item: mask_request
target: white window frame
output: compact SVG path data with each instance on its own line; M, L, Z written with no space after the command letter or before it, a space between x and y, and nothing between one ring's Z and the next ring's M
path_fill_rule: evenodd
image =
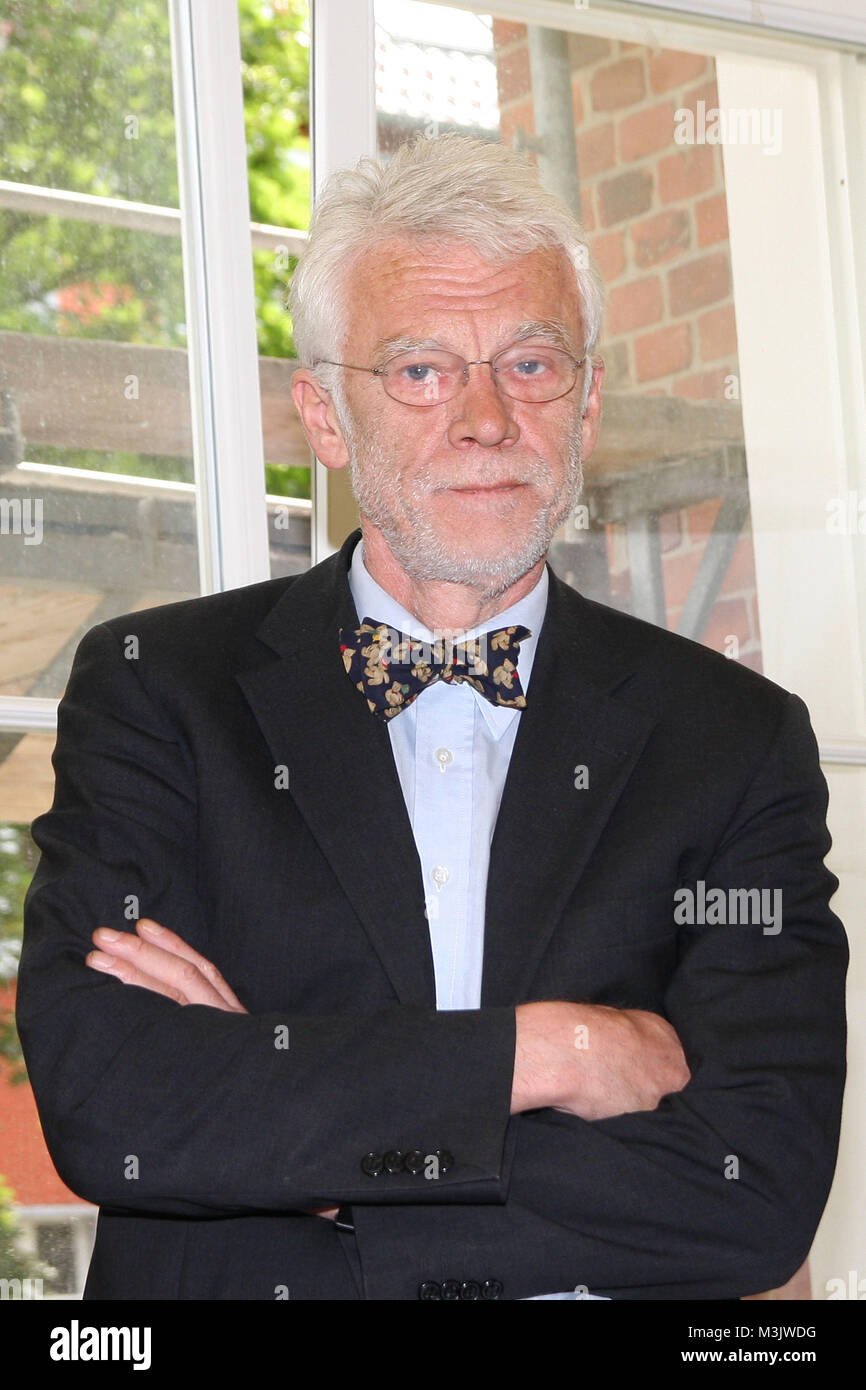
M328 176L337 169L353 165L362 157L376 155L375 48L374 0L310 0L312 17L311 72L311 133L314 201ZM336 549L329 536L328 492L334 476L315 458L312 474L313 522L311 530L312 564L325 558Z
M653 5L644 5L638 0L619 0L625 10L673 12L694 18L698 17L747 24L758 30L762 28L772 32L786 32L839 43L866 44L866 21L860 0L783 0L654 0Z
M189 363L200 566L204 594L269 578L264 457L258 367L238 9L236 0L169 0Z

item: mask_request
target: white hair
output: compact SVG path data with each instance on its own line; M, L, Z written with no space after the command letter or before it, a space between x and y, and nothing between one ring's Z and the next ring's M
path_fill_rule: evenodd
M288 299L298 360L312 369L332 396L341 421L346 407L341 368L324 365L322 359L339 360L348 331L346 287L357 260L379 242L397 236L463 241L491 264L500 264L542 247L560 247L573 267L581 305L583 345L588 358L599 336L603 304L603 287L590 258L586 235L579 220L563 201L543 188L527 155L504 145L454 133L431 137L421 134L399 147L387 165L365 156L353 168L337 170L328 178L315 205L308 240L294 273ZM591 379L591 365L587 360L585 377Z

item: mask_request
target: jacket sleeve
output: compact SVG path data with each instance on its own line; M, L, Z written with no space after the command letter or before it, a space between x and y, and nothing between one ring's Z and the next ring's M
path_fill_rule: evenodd
M113 632L100 624L80 644L59 713L54 804L32 827L41 858L27 896L16 1018L48 1148L62 1178L80 1196L97 1204L149 1213L200 1215L300 1209L370 1197L371 1182L359 1166L376 1133L386 1149L451 1152L455 1164L423 1187L428 1201L501 1202L514 1053L514 1009L438 1013L435 1009L395 1006L358 1016L279 1013L242 1016L203 1006L181 1006L160 995L101 976L84 963L97 925L132 931L139 914L162 919L186 939L208 944L196 887L197 808L194 769L176 718L147 693ZM375 1200L400 1203L424 1179L403 1171L377 1187Z
M844 931L828 904L838 882L822 863L830 844L825 821L827 794L805 705L789 695L777 732L703 873L706 888L781 890L781 930L764 915L765 925L682 925L678 965L667 989L664 1009L684 1048L693 1078L682 1092L665 1097L656 1110L591 1122L548 1108L515 1116L507 1129L504 1205L441 1210L355 1208L354 1222L369 1298L415 1298L424 1282L500 1279L507 1300L579 1288L615 1298L729 1299L781 1286L806 1259L830 1188L836 1158L845 1072L844 980L848 955Z

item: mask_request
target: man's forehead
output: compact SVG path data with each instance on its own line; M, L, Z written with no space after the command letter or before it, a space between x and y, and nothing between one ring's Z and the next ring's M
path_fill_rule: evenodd
M427 279L453 285L493 284L518 277L536 279L552 275L561 276L563 268L571 266L563 247L543 245L515 255L490 255L480 248L462 239L418 234L414 236L401 234L376 240L361 252L355 265L355 280L369 283L370 275L379 276L395 282L402 279L416 281Z
M507 259L491 259L465 241L402 236L376 242L358 257L351 280L350 332L382 345L412 335L432 347L439 327L446 328L451 314L492 315L515 334L530 336L532 322L541 324L543 336L555 336L566 323L565 333L579 336L580 302L573 268L563 248L543 246ZM421 319L430 323L430 332L418 333Z

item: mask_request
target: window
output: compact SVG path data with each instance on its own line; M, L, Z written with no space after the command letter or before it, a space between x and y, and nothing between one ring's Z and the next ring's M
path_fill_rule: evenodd
M42 1279L43 1296L78 1296L84 1284L95 1212L66 1189L48 1160L12 1020L23 896L38 857L27 827L52 801L55 712L76 646L86 629L111 616L309 566L312 542L311 462L289 398L293 345L284 292L309 219L309 7L305 0L148 0L120 7L111 0L54 0L49 7L8 0L0 16L0 77L4 92L0 165L0 1094L4 1131L0 1188L14 1209L16 1236L0 1256L0 1277Z
M6 0L0 24L3 153L0 164L0 950L2 1107L18 1149L4 1149L0 1173L15 1191L23 1250L58 1269L57 1295L79 1286L93 1217L26 1146L38 1130L27 1088L14 1084L15 1041L8 1027L23 890L34 865L27 825L49 803L55 706L81 633L106 616L303 569L338 547L357 519L347 480L311 460L289 397L293 346L283 295L308 224L309 198L330 171L376 151L384 158L415 131L459 129L528 148L546 181L581 210L610 298L602 351L608 370L602 442L587 472L587 492L550 553L556 569L583 591L698 639L803 694L812 714L831 791L830 817L840 916L855 924L866 899L861 850L866 811L866 415L862 385L864 358L866 33L855 15L746 0L661 0L655 5L503 0L497 8L408 0L192 0L52 0L50 27L28 0ZM854 1123L846 1118L836 1184L813 1254L814 1294L861 1262L864 1244ZM848 1087L848 1116L866 1101L856 1077ZM721 138L718 113L748 113Z

